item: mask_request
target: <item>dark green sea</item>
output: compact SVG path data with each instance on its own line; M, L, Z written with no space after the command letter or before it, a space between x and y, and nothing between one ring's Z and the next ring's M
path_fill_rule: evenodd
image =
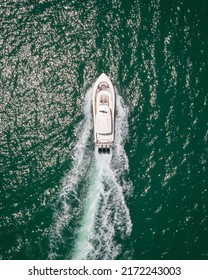
M207 112L208 82L208 0L72 0L0 0L0 176L0 259L189 259L208 259L208 185L207 164L208 116ZM99 155L94 150L91 99L93 84L103 71L112 79L116 92L116 138L114 152L109 155Z

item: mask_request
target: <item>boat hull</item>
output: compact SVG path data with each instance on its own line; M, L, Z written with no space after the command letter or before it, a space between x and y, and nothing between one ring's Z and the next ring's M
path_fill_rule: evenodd
M94 141L95 145L98 149L98 153L110 153L110 149L114 146L114 138L115 116L115 92L112 83L106 74L102 73L98 78L95 83L93 89L92 103L93 107L93 111L94 133Z

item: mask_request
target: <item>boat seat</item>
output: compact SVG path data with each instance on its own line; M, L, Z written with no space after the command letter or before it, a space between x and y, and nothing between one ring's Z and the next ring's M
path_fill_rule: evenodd
M98 88L102 90L106 90L108 88L108 84L104 82L101 82L98 86Z

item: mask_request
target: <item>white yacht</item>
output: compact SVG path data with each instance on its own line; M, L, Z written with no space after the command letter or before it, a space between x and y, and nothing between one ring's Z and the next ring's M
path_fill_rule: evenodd
M112 148L114 144L114 139L115 105L115 92L112 83L106 74L102 73L96 81L93 88L93 94L92 98L93 108L94 133L94 141L99 153L110 153L110 148Z

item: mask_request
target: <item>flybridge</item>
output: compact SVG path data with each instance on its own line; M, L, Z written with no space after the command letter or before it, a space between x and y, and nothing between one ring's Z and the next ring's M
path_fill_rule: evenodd
M94 132L94 139L95 145L99 153L110 153L110 148L112 148L114 144L114 140L115 112L115 92L112 83L106 74L102 73L98 78L95 83L93 90L93 95L92 100L93 110Z

